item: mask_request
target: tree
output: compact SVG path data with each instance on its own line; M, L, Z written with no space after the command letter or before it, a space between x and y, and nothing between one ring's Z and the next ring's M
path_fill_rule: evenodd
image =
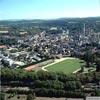
M86 67L90 67L90 65L94 62L95 56L94 58L94 54L92 54L91 50L89 50L87 51L86 52L84 55L84 58L83 58L86 62Z
M5 100L5 94L4 93L0 93L0 100Z
M36 97L35 93L33 93L33 97L35 100Z
M95 90L95 96L100 96L100 90L98 89L99 90Z
M81 72L84 72L84 65L82 65L81 68Z
M35 93L34 95L30 94L28 94L27 99L28 100L35 100Z
M97 59L96 62L96 71L98 71L99 73L100 69L100 59Z

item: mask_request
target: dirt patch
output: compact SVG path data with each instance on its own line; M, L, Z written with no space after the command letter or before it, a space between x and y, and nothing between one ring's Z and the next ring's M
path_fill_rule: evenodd
M28 71L30 71L34 69L37 70L41 69L41 67L49 64L53 62L53 60L51 58L50 60L44 61L37 64L31 65L25 68L24 69Z
M37 63L36 65L32 65L28 67L24 68L25 70L30 71L36 67L39 67Z

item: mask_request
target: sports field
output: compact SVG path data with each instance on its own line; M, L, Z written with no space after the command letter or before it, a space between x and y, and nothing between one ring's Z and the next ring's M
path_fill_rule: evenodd
M60 62L50 65L44 68L48 71L57 72L63 72L69 74L67 73L72 73L77 70L81 68L81 66L85 64L84 61L81 60L76 58L72 58L74 59L66 59Z

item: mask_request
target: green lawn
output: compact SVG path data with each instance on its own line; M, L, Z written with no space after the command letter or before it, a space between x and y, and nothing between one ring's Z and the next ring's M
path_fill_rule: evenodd
M46 69L49 71L58 72L71 73L78 69L83 65L85 64L84 61L83 61L79 59L67 59L63 61L55 64L47 67Z

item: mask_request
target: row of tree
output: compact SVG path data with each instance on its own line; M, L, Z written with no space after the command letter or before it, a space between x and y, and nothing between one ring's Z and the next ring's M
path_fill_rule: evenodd
M86 95L81 91L71 91L59 90L53 89L39 88L35 88L37 89L28 90L30 91L22 90L16 90L18 89L15 90L11 89L6 92L8 93L12 93L12 94L16 92L18 94L25 94L26 95L31 94L35 94L35 96L36 96L40 97L38 96L43 97L66 97L71 98L69 97L74 98L82 98Z
M18 87L28 87L33 90L34 94L35 92L37 96L67 96L69 97L70 91L72 94L72 98L75 94L77 98L78 96L79 98L79 94L82 93L82 96L84 92L81 86L91 82L99 84L100 80L100 73L98 72L89 73L85 74L67 75L63 73L59 73L47 72L42 71L34 72L35 71L28 72L22 69L14 69L6 68L2 68L1 71L1 85L3 86L7 85L5 86ZM24 93L22 94L26 93L27 95L27 91L20 91L19 89L18 93ZM80 96L81 98L81 95Z
M67 75L61 72L61 73L48 72L42 71L35 72L33 71L29 72L22 69L16 69L6 68L2 68L1 71L0 75L1 73L1 79L4 83L4 81L10 82L8 81L29 81L30 82L36 80L58 80L62 82L71 81L78 81L77 77L74 75Z
M75 91L81 91L81 83L78 78L74 75L67 75L63 73L54 73L41 71L37 72L28 72L22 69L17 69L3 68L5 69L1 69L1 85L3 86L7 85L5 86L18 87L26 87L26 86L32 89L37 96L55 96L59 97L60 96L64 96L68 95L68 97L71 96L70 93L71 95L72 93L72 97L76 95L76 97L82 96L78 93L82 93L80 92L76 93ZM22 94L22 91L21 92Z

